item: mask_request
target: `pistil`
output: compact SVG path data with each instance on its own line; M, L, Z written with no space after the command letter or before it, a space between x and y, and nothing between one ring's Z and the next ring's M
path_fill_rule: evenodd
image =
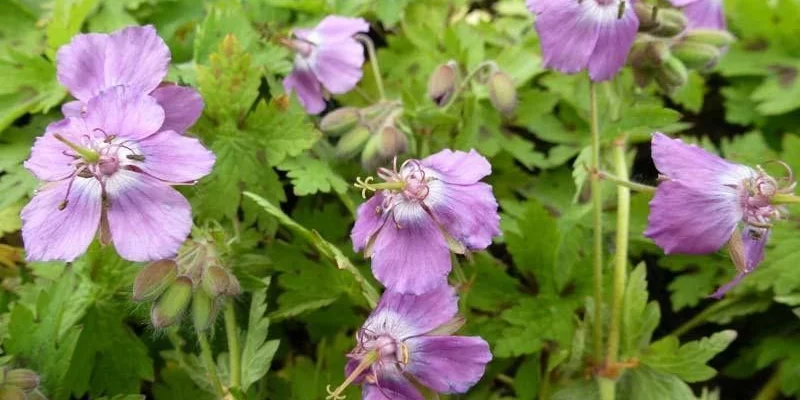
M372 350L365 355L353 371L340 386L338 386L335 390L331 391L329 385L326 389L329 394L326 398L326 400L340 400L346 398L340 394L365 371L377 361L378 357L378 350Z
M55 138L63 143L79 154L84 160L90 163L97 163L100 159L100 154L97 152L88 148L78 145L72 142L65 138L60 134L57 133L53 135Z

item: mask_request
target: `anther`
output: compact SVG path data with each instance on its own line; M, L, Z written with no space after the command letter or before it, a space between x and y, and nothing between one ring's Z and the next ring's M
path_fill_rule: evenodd
M63 211L67 206L68 204L68 200L64 200L59 204L58 209L59 211Z
M621 20L624 14L626 3L625 1L621 1L619 5L618 13L617 18Z
M130 154L125 157L128 159L141 162L145 161L145 157L144 155Z

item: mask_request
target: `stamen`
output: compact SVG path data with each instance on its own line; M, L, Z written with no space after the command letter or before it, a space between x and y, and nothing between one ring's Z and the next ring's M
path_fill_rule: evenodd
M619 6L617 18L621 20L624 14L626 3L625 1L621 1Z
M378 351L373 350L368 352L358 365L342 384L338 386L335 390L331 390L329 384L326 388L328 395L325 400L341 400L346 398L340 394L367 369L373 365L378 358Z
M362 189L362 197L366 199L366 192L368 191L375 192L381 190L395 190L399 191L404 189L406 185L404 181L398 181L378 183L370 183L375 179L371 176L366 178L357 177L354 186L358 188Z
M144 155L130 154L125 157L128 159L141 162L145 161L145 157Z
M85 147L80 146L70 141L65 138L60 134L56 133L54 137L75 151L83 158L87 161L91 163L95 163L99 161L100 155L96 152L92 150Z
M59 211L63 211L67 206L69 202L65 199L59 204L58 209Z

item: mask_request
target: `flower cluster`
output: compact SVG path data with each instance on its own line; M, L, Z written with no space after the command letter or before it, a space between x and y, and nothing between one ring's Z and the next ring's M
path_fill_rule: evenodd
M753 271L764 259L764 249L769 236L772 223L786 214L784 206L774 204L778 195L792 193L795 185L790 171L788 179L776 179L766 173L761 167L753 168L729 162L696 146L656 133L652 140L652 156L657 168L662 175L662 180L650 205L651 210L645 235L650 238L667 253L704 254L716 252L727 243L731 257L738 271L734 280L717 290L711 297L720 298L746 275Z
M80 34L57 52L57 76L77 100L63 106L65 119L50 124L43 135L37 139L25 167L43 182L28 205L22 211L22 231L28 260L56 260L71 261L83 254L97 234L102 244L112 243L123 258L134 261L146 261L172 257L189 234L192 223L189 201L170 186L193 184L211 171L216 158L198 140L182 134L197 120L203 107L202 98L192 89L164 83L170 58L169 49L151 26L126 28L111 34Z

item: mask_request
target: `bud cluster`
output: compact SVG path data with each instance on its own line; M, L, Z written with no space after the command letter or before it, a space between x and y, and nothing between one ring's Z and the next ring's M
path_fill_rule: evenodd
M636 3L635 9L640 22L640 32L631 50L630 57L637 84L642 88L654 80L664 92L672 92L687 83L689 70L705 70L716 64L726 48L735 40L728 31L715 29L687 29L687 18L678 10L658 7L642 3Z
M225 298L237 296L240 292L240 285L235 276L222 266L213 243L189 240L181 250L177 260L161 260L153 262L144 267L136 277L133 288L133 300L139 302L153 302L150 313L152 325L157 328L164 328L172 325L179 321L190 305L195 329L202 332L212 325Z
M447 107L459 94L459 86L464 84L482 69L488 67L489 71L484 81L487 88L492 106L506 116L512 116L518 104L515 84L509 75L499 69L494 62L488 62L477 67L475 71L465 78L465 82L461 82L458 64L452 60L438 66L431 75L428 82L427 97L439 107Z
M39 377L36 372L28 369L10 369L4 366L0 371L0 399L7 400L44 400L47 398L38 390L39 384Z
M381 101L373 105L363 108L349 107L340 108L329 113L320 120L320 129L331 137L341 135L336 146L336 155L340 158L352 158L361 152L361 163L364 169L371 170L400 154L406 152L408 148L408 138L400 123L400 118L403 113L403 107L401 101Z

